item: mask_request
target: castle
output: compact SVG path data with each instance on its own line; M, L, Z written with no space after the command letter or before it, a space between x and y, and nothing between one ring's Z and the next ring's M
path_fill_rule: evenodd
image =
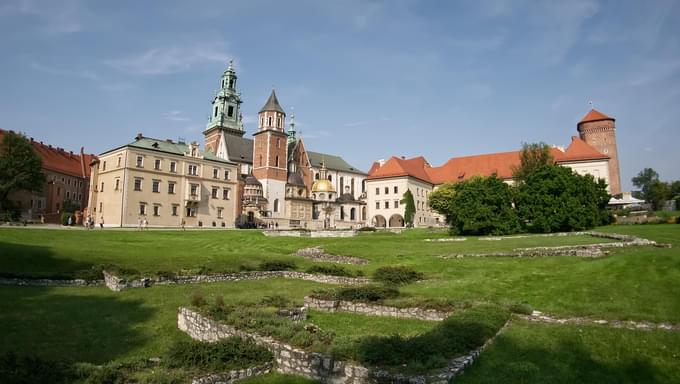
M416 207L414 226L443 225L443 218L428 207L428 195L441 184L465 180L475 175L496 176L512 184L512 168L520 163L520 151L451 158L443 166L433 167L421 156L410 159L396 157L374 163L367 174L356 168L341 157L307 150L304 140L296 132L294 115L288 117L274 90L258 113L257 130L247 139L241 111L242 98L237 89L237 73L231 62L220 78L219 87L212 100L209 120L204 131L204 148L196 142L189 143L150 138L139 134L133 142L102 153L93 165L90 183L89 213L107 225L134 226L145 218L151 226L229 227L320 228L354 228L366 225L380 227L404 227L404 207L400 201L407 189L412 191ZM593 109L577 125L578 137L574 136L567 149L553 147L551 151L556 163L605 180L611 194L621 193L615 130L615 119Z

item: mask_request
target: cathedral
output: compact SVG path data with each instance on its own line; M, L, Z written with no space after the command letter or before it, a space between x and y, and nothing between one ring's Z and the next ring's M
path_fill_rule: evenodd
M307 228L311 229L332 228L353 228L363 225L366 218L365 181L367 174L349 164L341 157L307 150L303 138L296 134L294 114L287 123L287 114L280 104L274 89L258 113L257 131L253 133L253 138L247 138L240 110L242 102L241 95L236 86L237 78L232 62L220 78L220 87L213 98L210 117L204 132L206 152L213 153L218 158L237 164L239 174L236 216L236 226L243 227Z

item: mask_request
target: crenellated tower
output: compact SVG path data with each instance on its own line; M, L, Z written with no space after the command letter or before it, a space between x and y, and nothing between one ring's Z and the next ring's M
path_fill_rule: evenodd
M216 93L213 99L210 116L204 133L206 150L218 154L222 135L233 135L241 137L245 134L240 109L240 105L242 104L241 95L237 90L236 85L237 76L233 66L233 61L230 61L229 65L222 75L220 81L220 88Z
M609 174L609 188L610 194L615 195L621 193L620 171L619 164L615 128L615 119L604 114L592 108L581 120L577 125L580 138L603 154L609 156L608 168Z

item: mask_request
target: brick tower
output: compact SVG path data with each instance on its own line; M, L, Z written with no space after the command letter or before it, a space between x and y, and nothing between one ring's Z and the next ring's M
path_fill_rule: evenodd
M610 157L608 165L609 171L609 190L612 195L621 193L620 171L618 157L615 129L615 119L604 114L594 109L593 109L585 115L577 125L580 138L603 154Z
M237 77L231 60L229 66L224 72L220 80L220 89L216 93L212 102L212 106L209 120L204 133L206 150L214 153L221 157L225 157L227 153L220 153L220 143L223 142L222 136L226 134L241 137L245 134L240 110L241 100L240 93L236 89L236 83Z
M270 212L274 218L283 216L285 192L285 186L287 179L287 135L285 131L285 113L278 101L273 89L270 97L259 112L259 122L258 131L254 134L253 163L253 175L262 183L264 195L268 200Z

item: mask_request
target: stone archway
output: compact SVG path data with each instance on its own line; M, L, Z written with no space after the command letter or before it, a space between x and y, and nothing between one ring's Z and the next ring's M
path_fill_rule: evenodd
M361 219L362 221L366 221L367 219L367 211L365 206L363 206L361 212Z
M403 227L404 225L404 220L402 216L398 214L395 214L390 217L389 224L390 229L391 228L396 227Z
M385 228L386 226L386 219L381 215L376 215L375 217L374 215L373 222L374 226L378 228Z
M355 209L354 207L350 209L350 220L352 221L356 221L356 207Z

